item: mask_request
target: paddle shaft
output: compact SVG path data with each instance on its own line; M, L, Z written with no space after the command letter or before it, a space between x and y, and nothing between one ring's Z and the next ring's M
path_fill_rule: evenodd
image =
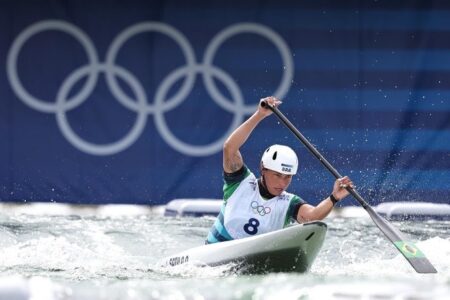
M343 177L328 161L309 141L281 112L277 107L273 107L269 105L265 102L261 102L262 107L267 107L274 112L274 113L292 132L306 147L332 174L336 179ZM366 202L358 192L350 187L345 188L350 192L355 199L365 208L369 207L368 203Z
M409 249L404 250L400 248L399 243L402 243L402 247L405 245L404 239L401 237L401 233L386 220L377 213L373 209L354 188L346 187L347 191L353 196L368 213L374 222L386 236L399 250L417 272L422 273L435 273L437 272L425 257L420 257L420 259L410 257L410 253L404 253L409 251ZM270 105L264 101L261 102L261 106L269 108L291 131L306 147L328 170L337 179L343 177L323 156L284 115L278 108ZM417 252L418 250L413 244L405 244L408 246Z

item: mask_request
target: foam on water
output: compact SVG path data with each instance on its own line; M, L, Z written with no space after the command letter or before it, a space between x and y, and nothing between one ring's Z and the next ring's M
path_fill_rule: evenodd
M194 267L186 265L170 270L158 267L158 262L167 256L202 244L212 222L213 218L166 218L153 213L121 215L116 213L111 216L88 214L66 214L60 215L12 213L0 212L0 299L42 299L39 295L45 295L45 299L285 299L447 299L450 294L450 221L406 221L393 223L423 251L437 270L437 274L417 274L369 218L349 218L335 217L327 220L329 231L323 247L310 272L303 274L271 274L255 276L244 276L233 274L231 266L213 267Z

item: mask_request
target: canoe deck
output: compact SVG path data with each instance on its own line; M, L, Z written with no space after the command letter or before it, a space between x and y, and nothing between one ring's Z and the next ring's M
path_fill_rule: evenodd
M167 268L188 264L199 266L219 266L229 264L233 271L242 274L256 274L272 272L306 272L311 266L323 244L327 229L327 224L317 221L308 223L296 225L272 232L243 239L200 246L169 257L163 260L160 265Z

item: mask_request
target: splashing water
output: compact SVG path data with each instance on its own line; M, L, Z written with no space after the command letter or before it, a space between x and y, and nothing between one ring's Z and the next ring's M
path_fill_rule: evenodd
M405 221L393 223L421 249L439 273L423 275L415 273L408 263L368 218L350 218L334 217L326 220L329 230L323 247L310 271L304 274L286 273L251 276L237 275L229 271L231 266L213 267L199 267L185 266L170 270L159 268L157 262L168 255L203 244L206 235L212 223L213 218L166 218L154 213L138 215L107 216L83 215L38 215L1 213L0 221L0 300L5 295L13 295L18 299L229 299L444 299L450 294L450 221Z

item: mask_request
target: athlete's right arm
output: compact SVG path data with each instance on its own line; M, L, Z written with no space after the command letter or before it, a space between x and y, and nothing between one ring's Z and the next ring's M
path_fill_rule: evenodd
M233 173L239 170L244 164L242 156L239 149L246 141L259 122L272 113L270 109L263 107L259 104L256 112L236 129L233 132L227 139L224 144L223 149L223 168L226 173ZM269 105L274 106L278 106L282 102L274 97L268 97L260 100L262 101L266 101Z

